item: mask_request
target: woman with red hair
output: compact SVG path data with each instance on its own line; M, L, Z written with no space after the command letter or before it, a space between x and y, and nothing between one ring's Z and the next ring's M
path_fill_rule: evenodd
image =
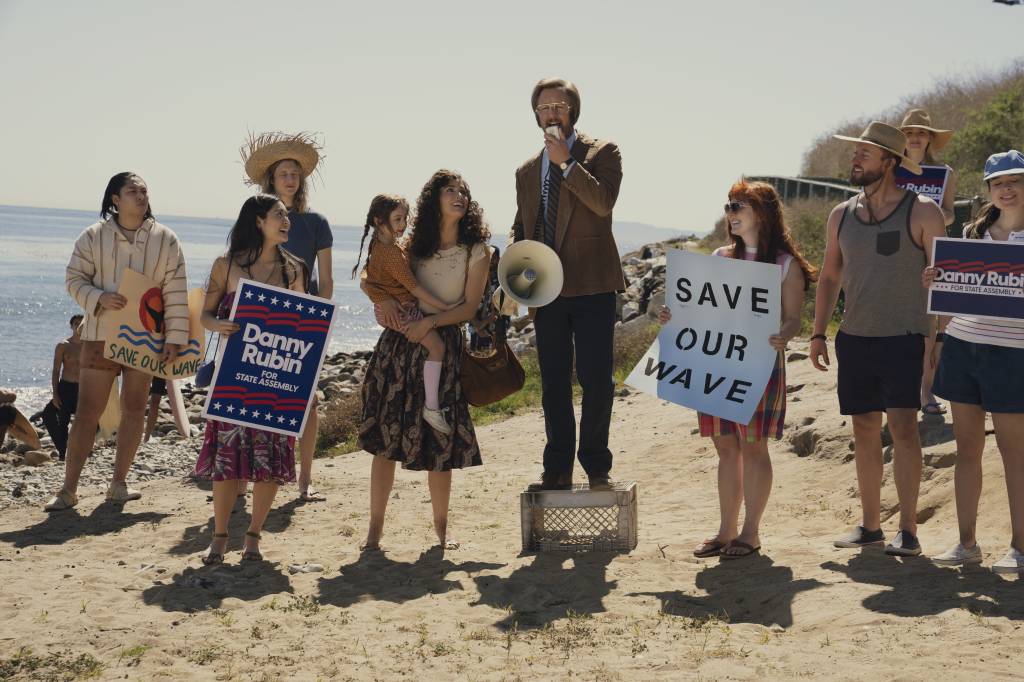
M713 255L780 265L782 317L779 333L769 337L769 342L779 353L767 386L750 422L744 425L702 413L698 414L701 435L712 439L719 457L718 488L721 522L717 534L704 540L692 553L699 558L719 556L723 559L736 559L756 554L760 548L759 525L768 500L772 483L772 468L768 450L768 438L781 439L784 425L786 390L784 350L788 341L799 332L805 292L816 276L815 270L800 253L785 222L781 201L774 187L765 183L742 180L732 185L725 208L728 234L732 243L717 249ZM671 317L668 308L663 306L658 317L664 325ZM744 523L740 529L738 522L741 506L745 507Z

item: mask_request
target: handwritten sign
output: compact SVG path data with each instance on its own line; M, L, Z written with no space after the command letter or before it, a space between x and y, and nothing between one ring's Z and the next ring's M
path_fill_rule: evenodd
M1012 320L1024 320L1024 241L994 241L970 239L938 238L934 240L932 266L939 270L929 292L928 310L929 314L965 315Z
M897 167L895 175L896 184L900 187L928 197L941 206L945 192L949 174L949 168L943 165L921 165L922 174L916 176L901 166Z
M327 349L336 309L332 301L241 278L229 317L241 327L220 344L215 371L202 413L207 418L297 437L303 432Z
M162 361L165 340L164 327L164 304L160 284L133 270L125 268L117 292L128 301L121 310L104 310L99 317L99 335L105 340L104 357L119 364L165 379L183 379L194 375L202 361L205 344L205 332L200 323L204 294L201 289L194 289L188 294L189 317L189 340L180 350L176 360L168 365Z
M672 318L626 380L628 384L663 399L741 424L749 423L766 387L777 357L777 351L770 346L768 338L779 331L781 312L781 268L776 265L670 250L667 257L666 304L671 310Z

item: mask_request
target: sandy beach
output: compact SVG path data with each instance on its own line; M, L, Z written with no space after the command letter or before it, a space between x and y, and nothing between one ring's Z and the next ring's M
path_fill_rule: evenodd
M233 514L230 551L223 567L202 567L199 557L209 540L212 513L207 491L176 478L139 483L145 497L121 510L103 504L100 487L84 487L76 512L50 515L23 503L6 508L0 521L0 679L264 680L529 679L638 680L661 679L989 679L1018 677L1024 654L1024 583L995 575L987 568L1007 550L1010 534L1002 471L993 436L988 438L979 526L985 566L964 571L936 567L924 558L903 561L868 551L834 550L830 541L859 519L849 421L838 415L833 373L819 374L802 358L789 363L788 439L772 446L775 485L762 528L763 555L744 561L696 560L690 553L694 544L717 528L714 449L696 434L696 414L637 392L616 398L612 435L616 478L638 482L640 545L631 554L521 554L519 494L539 473L544 421L536 412L478 429L486 466L455 474L450 522L462 548L442 553L433 543L425 476L399 471L381 553L359 554L366 526L369 456L361 452L317 462L316 479L329 501L299 506L294 487L282 491L265 529L263 564L238 564L247 512ZM940 553L957 539L952 477L955 448L949 421L927 424L919 533L926 553ZM888 463L883 498L886 534L895 534L896 499ZM324 571L291 573L288 567L313 564Z

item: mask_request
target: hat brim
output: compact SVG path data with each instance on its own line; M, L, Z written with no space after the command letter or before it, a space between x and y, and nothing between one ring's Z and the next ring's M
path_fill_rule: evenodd
M321 158L319 145L311 134L301 133L294 135L279 133L266 133L252 138L240 149L249 184L263 184L270 167L281 160L293 160L298 164L304 179L315 172Z
M905 131L909 129L918 129L925 130L933 134L931 145L933 151L939 151L947 146L955 131L932 128L928 126L911 124L909 125L901 126L900 130Z
M923 172L921 166L901 152L882 145L874 141L858 137L854 137L835 134L834 138L840 140L855 143L862 143L871 145L889 152L895 155L901 159L901 165L915 175L919 175Z
M34 428L22 412L14 407L16 413L15 420L9 429L9 434L15 438L29 445L34 449L39 449L41 446L41 442Z
M1008 175L1024 174L1024 168L1017 168L1013 169L1009 169L995 172L991 174L983 176L982 181L987 182L992 179Z

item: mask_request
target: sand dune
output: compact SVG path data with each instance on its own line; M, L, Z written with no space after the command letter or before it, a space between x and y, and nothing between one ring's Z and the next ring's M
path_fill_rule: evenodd
M432 544L425 478L399 472L382 554L359 555L358 546L365 531L369 458L364 452L319 462L317 476L328 502L297 506L294 488L284 490L266 528L263 565L238 565L247 513L235 513L227 565L203 568L197 558L209 540L211 510L206 491L179 480L143 483L144 498L121 511L102 504L99 490L86 491L77 513L49 516L33 507L9 507L0 522L0 679L61 671L104 679L341 680L448 679L495 680L579 678L588 680L679 679L986 679L1019 677L1024 653L1024 584L994 575L988 569L944 570L923 559L900 561L879 553L832 549L830 540L859 518L848 423L837 414L833 373L821 376L804 359L790 364L790 441L772 446L776 482L763 527L764 556L730 564L691 558L692 545L717 527L714 448L694 434L695 414L642 394L617 398L612 436L616 477L639 482L640 545L632 554L520 555L518 492L539 473L543 425L537 412L479 429L486 466L455 475L451 524L463 548L442 554ZM919 532L926 552L938 553L957 539L952 482L954 445L948 423L925 428L927 443ZM990 436L979 527L986 567L1002 556L1010 539L1001 464ZM884 500L888 517L897 507L888 464ZM289 574L289 565L322 564L322 572ZM895 533L894 518L886 519L885 531Z

